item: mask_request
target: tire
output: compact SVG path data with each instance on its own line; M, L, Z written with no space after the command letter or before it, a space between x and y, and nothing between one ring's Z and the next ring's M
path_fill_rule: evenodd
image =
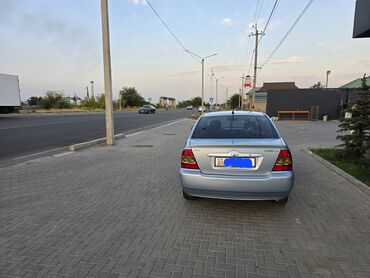
M188 195L184 190L183 192L183 198L187 200L195 200L196 198L196 197Z
M288 201L288 197L286 197L286 198L278 200L279 201L274 201L278 204L281 205L285 205Z

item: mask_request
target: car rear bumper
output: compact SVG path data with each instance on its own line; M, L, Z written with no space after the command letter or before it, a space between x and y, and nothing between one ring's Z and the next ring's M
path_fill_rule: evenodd
M274 172L269 175L263 176L250 176L246 177L236 176L231 176L209 175L201 173L199 170L181 169L180 172L180 178L183 189L188 195L193 196L211 198L241 200L278 200L286 198L292 190L294 182L294 175L292 171Z

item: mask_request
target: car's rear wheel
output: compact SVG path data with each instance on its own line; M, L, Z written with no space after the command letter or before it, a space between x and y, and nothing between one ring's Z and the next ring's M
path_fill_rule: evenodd
M285 205L288 201L288 197L286 197L286 198L275 201L277 204L281 205Z
M184 199L189 200L195 200L196 198L196 197L189 195L184 191L183 190L183 195Z

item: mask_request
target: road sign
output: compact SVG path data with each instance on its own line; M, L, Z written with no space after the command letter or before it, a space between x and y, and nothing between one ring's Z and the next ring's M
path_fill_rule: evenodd
M251 88L251 77L252 76L248 75L246 77L245 75L244 84L244 88Z
M213 98L211 97L210 96L209 100L212 104L213 102Z

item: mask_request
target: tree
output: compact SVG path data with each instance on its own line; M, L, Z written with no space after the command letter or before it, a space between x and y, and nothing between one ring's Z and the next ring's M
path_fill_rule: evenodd
M58 109L69 108L72 106L71 105L68 99L64 96L63 92L50 90L45 93L45 98L44 96L40 104L42 108L47 109L56 108Z
M28 99L27 100L28 105L33 106L38 106L41 102L43 98L41 97L33 96Z
M359 94L359 99L355 101L353 106L347 110L352 114L352 118L342 119L341 118L339 126L341 128L337 131L342 134L337 136L337 139L339 139L343 142L340 146L344 147L346 154L357 158L362 159L368 158L370 154L369 149L370 151L370 87L366 83L366 73L362 79L362 86L361 91ZM343 136L344 131L346 133Z
M241 95L237 93L233 95L232 95L229 100L230 106L231 104L231 109L235 109L235 108L239 107L240 96Z
M188 105L192 105L192 101L190 100L184 100L186 101L182 101L178 102L177 107L178 108L184 108L188 106Z
M322 81L318 81L318 82L310 87L310 89L322 89L326 87L320 82Z
M141 106L146 103L145 99L140 95L134 87L123 87L120 93L124 102L125 107L129 106L130 107L137 107Z
M103 94L98 94L97 96L93 98L89 98L85 97L81 102L81 106L88 108L95 109L105 109L105 95Z
M201 97L197 96L198 97L195 97L190 100L180 101L177 105L178 108L184 108L188 106L188 105L192 105L193 107L197 107L201 106L202 101Z
M201 106L202 101L201 97L197 96L198 97L193 97L195 98L191 99L191 105L195 107L197 107Z

